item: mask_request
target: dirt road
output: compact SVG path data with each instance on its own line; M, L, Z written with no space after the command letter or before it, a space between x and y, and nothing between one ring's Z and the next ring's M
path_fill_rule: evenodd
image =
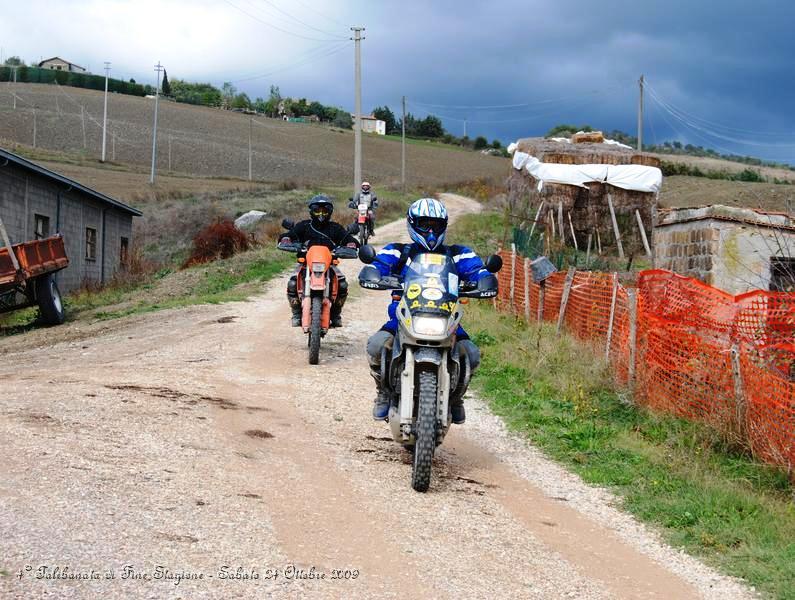
M468 423L453 430L438 453L430 492L421 495L410 490L410 456L388 438L386 425L370 420L373 392L364 354L365 339L385 320L386 295L355 289L345 311L346 327L331 332L323 342L320 366L307 365L305 336L290 327L282 278L249 302L166 311L96 325L68 325L59 342L41 345L42 333L0 341L0 597L205 598L319 597L372 598L737 598L750 596L745 588L664 545L613 506L610 494L589 488L509 434L477 399L468 399ZM380 228L375 242L404 237L403 223ZM463 197L445 196L451 214L478 208ZM345 270L353 281L360 265L349 261Z

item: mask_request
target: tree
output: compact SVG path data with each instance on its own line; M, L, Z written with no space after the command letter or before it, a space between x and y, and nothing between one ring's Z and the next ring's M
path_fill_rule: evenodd
M440 119L432 115L429 115L419 123L418 129L418 133L421 137L434 138L439 138L443 136L445 132Z
M488 146L488 142L486 138L483 136L479 136L475 139L474 144L474 149L476 150L480 150L484 149Z
M230 106L233 108L251 109L251 101L249 97L245 93L242 93L235 95Z
M394 113L386 106L382 107L377 107L371 112L376 118L385 122L385 126L386 134L390 134L397 133L397 122Z
M171 85L168 79L167 72L164 68L163 74L164 72L163 77L161 85L161 93L165 96L171 96L172 92Z
M341 109L336 109L335 115L333 119L333 125L341 128L350 129L353 127L353 121L351 116L348 112Z
M266 110L267 104L265 100L258 96L254 102L254 109L259 113L263 113L267 112Z
M25 65L24 61L18 56L9 56L5 61L5 65L10 66L21 66Z
M265 106L265 111L268 116L274 117L278 115L279 105L282 100L279 87L274 85L271 85L268 99Z
M237 90L235 86L230 82L224 82L222 87L222 91L224 107L229 108L230 105L236 94Z
M497 149L501 149L502 145L500 141L498 139L494 139L492 143L492 148Z

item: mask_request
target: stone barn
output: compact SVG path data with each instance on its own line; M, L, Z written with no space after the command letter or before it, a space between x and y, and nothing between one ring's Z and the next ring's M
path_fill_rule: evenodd
M579 250L586 250L589 233L592 238L592 246L616 246L608 199L612 202L625 253L644 253L636 212L640 215L648 241L651 242L658 193L662 179L658 158L637 153L627 146L615 143L586 141L578 144L578 135L571 138L525 138L510 146L509 150L513 155L513 169L508 181L508 200L513 216L533 220L539 206L544 202L537 227L543 230L554 223L557 236L561 233L569 246L574 246L571 233L573 228ZM562 214L564 223L559 223Z
M132 219L142 213L114 199L8 151L0 149L0 214L8 232L12 244L50 236L58 233L62 234L70 266L57 274L58 285L63 293L89 283L105 283L127 264L132 237Z
M668 209L661 211L654 233L656 252L655 266L695 278L734 295L758 289L762 290L795 292L795 219L790 215L745 208L712 205L706 207Z

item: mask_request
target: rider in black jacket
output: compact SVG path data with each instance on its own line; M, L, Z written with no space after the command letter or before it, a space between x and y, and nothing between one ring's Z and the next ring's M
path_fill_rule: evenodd
M322 244L332 249L341 246L357 248L360 243L341 225L330 220L333 212L333 202L328 196L320 194L310 199L308 203L310 218L297 223L287 232L280 237L280 243ZM341 311L347 298L348 288L347 282L341 271L336 267L332 267L338 280L338 294L336 300L331 308L330 318L332 327L338 327L342 326ZM298 296L297 287L297 277L304 265L297 269L288 282L287 295L292 312L292 326L297 327L301 325L301 300Z

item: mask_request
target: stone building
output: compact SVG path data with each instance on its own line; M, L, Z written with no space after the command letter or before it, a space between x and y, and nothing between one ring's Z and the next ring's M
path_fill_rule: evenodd
M69 291L89 282L104 283L127 264L132 236L132 218L141 215L139 211L103 194L5 150L0 149L0 214L13 244L62 233L70 266L57 274L60 291Z
M362 115L361 120L361 130L366 133L375 133L381 135L386 135L386 125L385 121L378 119L372 115ZM355 124L356 119L356 115L351 115Z
M58 57L53 57L42 61L36 65L40 68L70 72L83 73L87 73L87 69Z
M743 208L736 208L719 205L712 205L707 207L670 209L660 211L654 232L655 266L698 279L734 295L757 289L776 291L795 291L795 219L786 214Z

